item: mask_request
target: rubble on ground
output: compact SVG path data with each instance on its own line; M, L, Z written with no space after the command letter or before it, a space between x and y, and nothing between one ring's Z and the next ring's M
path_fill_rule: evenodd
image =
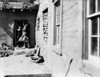
M13 55L14 48L12 46L5 44L7 43L2 43L0 46L0 57L9 57L7 56Z
M0 47L0 58L5 57L7 57L11 55L17 56L18 55L23 55L24 53L25 57L30 57L31 59L32 60L36 63L43 63L44 62L44 58L43 57L40 53L40 49L39 46L37 46L34 48L26 48L22 49L24 48L18 48L20 47L16 48L17 47L14 48L10 46L5 43L2 43Z

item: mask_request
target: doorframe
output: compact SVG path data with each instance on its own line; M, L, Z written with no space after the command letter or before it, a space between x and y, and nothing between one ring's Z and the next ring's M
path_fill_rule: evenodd
M17 30L16 32L17 29L17 25L18 27L17 23L22 21L25 22L23 21L29 22L29 20L27 19L14 19L14 23L13 36L13 47L14 47L18 46L16 44L17 39L16 38L16 34ZM30 41L29 39L29 43L30 45ZM29 37L30 39L30 36Z

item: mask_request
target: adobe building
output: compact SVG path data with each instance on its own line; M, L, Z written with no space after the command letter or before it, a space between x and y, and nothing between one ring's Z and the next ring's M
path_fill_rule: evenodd
M53 77L100 77L100 35L100 0L40 0L40 5L38 14L37 18L36 29L36 44L39 44L41 49L41 52L44 56L46 60L47 64L47 65L52 71Z
M18 46L16 45L18 40L21 35L21 33L19 37L17 29L19 28L19 25L21 29L23 28L23 24L28 24L27 31L27 36L29 39L29 44L32 49L35 45L35 27L37 14L39 5L35 0L0 0L0 44L3 43L5 43L9 45L13 45L14 47Z

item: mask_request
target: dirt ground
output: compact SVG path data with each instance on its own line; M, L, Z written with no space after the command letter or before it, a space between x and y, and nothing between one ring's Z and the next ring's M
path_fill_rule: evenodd
M32 61L30 57L25 57L24 53L23 55L16 55L18 56L14 55L8 57L0 58L0 77L2 77L6 75L15 75L19 74L17 75L24 74L39 74L50 73L50 70L46 67L45 62L42 64L37 64L33 62L35 61Z

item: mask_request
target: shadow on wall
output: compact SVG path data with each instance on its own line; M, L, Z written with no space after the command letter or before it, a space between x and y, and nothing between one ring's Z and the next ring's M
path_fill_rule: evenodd
M1 24L0 26L3 30L2 31L4 34L5 36L6 34L10 36L10 38L13 38L13 31L14 23L8 24L9 23L5 23L5 26Z
M0 11L0 27L4 30L0 30L1 32L0 33L3 32L1 33L6 35L6 38L8 34L11 39L13 38L13 33L12 29L13 29L14 24L13 20L12 22L10 18L12 17L8 17L11 15L7 12L6 13L4 9L3 11Z
M13 33L13 29L14 23L8 24L6 22L5 26L1 24L0 27L0 43L7 42L5 43L12 44Z

